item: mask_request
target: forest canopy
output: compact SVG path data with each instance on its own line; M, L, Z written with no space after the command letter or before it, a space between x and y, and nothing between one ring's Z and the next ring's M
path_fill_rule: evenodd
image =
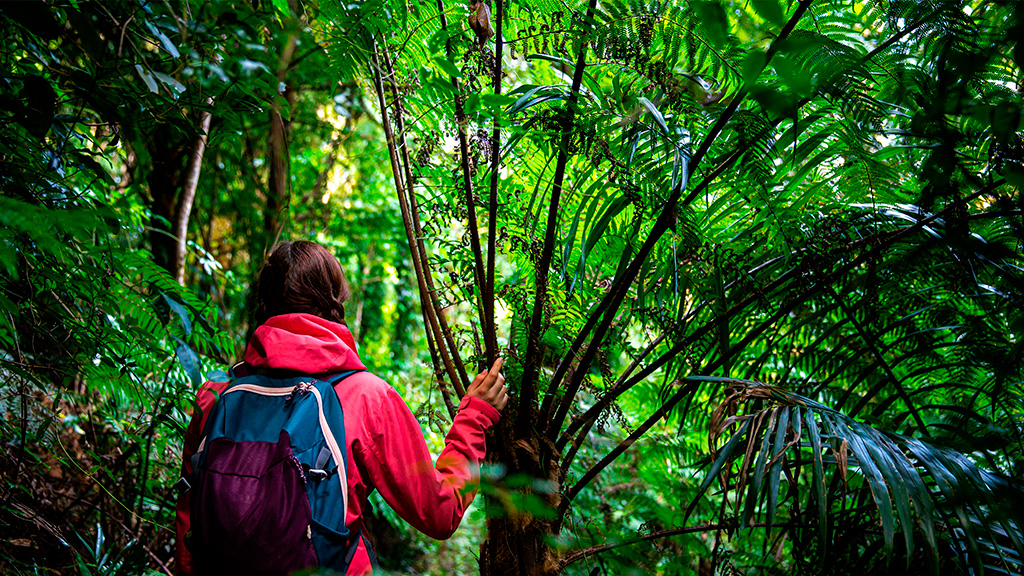
M491 437L475 508L451 542L432 542L402 523L380 500L367 521L385 571L398 574L625 574L848 573L1017 574L1024 572L1024 269L1024 46L1024 14L1015 0L612 0L607 2L226 0L36 0L0 2L0 440L0 572L104 574L173 573L174 509L183 435L197 387L237 361L252 324L248 289L271 247L283 240L314 240L338 255L354 294L346 318L368 368L390 382L413 408L436 449L472 376L501 356L513 399Z

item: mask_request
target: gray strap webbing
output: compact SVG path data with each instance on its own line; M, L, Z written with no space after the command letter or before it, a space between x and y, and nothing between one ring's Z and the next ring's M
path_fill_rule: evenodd
M324 468L327 464L331 457L331 452L328 447L324 446L319 453L316 459L314 467L319 470L324 470Z
M310 468L308 472L312 479L318 481L326 479L333 475L333 472L328 472L325 468L331 458L331 453L330 449L326 447L322 447L316 459L314 466Z

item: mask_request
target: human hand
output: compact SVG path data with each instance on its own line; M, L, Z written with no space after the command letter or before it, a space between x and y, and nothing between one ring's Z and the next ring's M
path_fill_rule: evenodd
M485 401L499 411L505 407L509 399L507 388L504 383L505 379L500 370L503 364L503 358L498 358L489 371L482 372L476 376L466 391L467 396L475 396Z

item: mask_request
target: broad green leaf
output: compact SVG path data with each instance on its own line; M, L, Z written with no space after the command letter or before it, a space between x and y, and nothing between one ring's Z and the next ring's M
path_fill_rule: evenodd
M818 516L818 545L822 551L826 551L828 544L828 526L827 519L828 507L824 482L824 475L822 459L822 449L819 430L814 413L808 409L804 414L810 440L810 447L812 451L812 481L814 489L814 496L817 502Z
M692 7L700 22L702 28L707 34L708 40L716 47L720 48L725 46L729 37L729 22L725 11L717 1L700 0L695 2L691 3Z
M180 53L177 47L165 33L152 23L146 22L148 28L159 40L161 45L168 53L173 58L180 58Z
M650 114L654 119L658 125L667 136L670 133L664 117L661 112L652 102L645 97L640 97L638 100Z
M517 99L508 110L508 114L511 115L528 109L538 104L543 102L562 99L565 95L560 88L552 86L538 86L529 90Z
M876 432L864 435L873 437L865 439L864 444L878 468L881 472L891 493L900 523L900 528L904 536L905 550L913 550L913 538L914 526L909 507L911 503L905 480L899 474L894 458L902 458L902 454L889 454L884 438ZM856 432L865 432L863 429Z
M202 377L200 367L200 359L193 349L184 341L176 336L171 335L177 344L175 352L177 359L185 373L189 376L195 390L202 384Z
M839 437L849 441L851 450L856 457L860 468L860 472L868 482L873 497L878 511L882 526L885 545L887 552L891 554L893 543L895 527L895 519L893 515L893 504L882 473L875 464L865 443L870 441L853 432L841 418L833 418L823 416L823 420L830 422L834 431Z
M175 97L179 96L186 91L186 87L179 81L172 77L162 73L153 71L153 76L171 90Z
M461 70L451 62L444 58L435 58L433 61L435 65L439 68L448 76L452 78L458 78L462 76Z
M781 475L784 457L783 452L785 446L789 423L790 409L784 409L779 412L778 423L772 448L772 457L775 461L769 472L767 515L767 525L773 526L779 495Z
M751 0L754 8L757 13L766 20L774 24L781 26L786 23L786 17L781 6L777 0Z
M757 505L763 494L762 487L765 468L770 457L770 452L772 434L776 427L778 414L782 409L777 407L771 410L763 435L760 448L757 454L745 503L742 525L747 527L752 523Z
M683 518L689 518L694 508L700 499L721 472L726 463L732 461L735 448L744 437L745 433L750 429L751 420L747 419L719 452L708 471L705 477L697 491L686 512Z
M192 331L192 326L189 314L185 307L180 303L172 298L166 293L161 293L161 296L164 301L178 317L180 323L186 335L191 335Z

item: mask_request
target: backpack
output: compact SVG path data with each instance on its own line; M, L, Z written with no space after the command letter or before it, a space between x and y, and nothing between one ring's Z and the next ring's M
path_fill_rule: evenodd
M360 533L350 534L345 522L348 505L344 419L334 384L358 371L352 370L320 380L309 375L275 378L257 374L234 379L217 399L203 428L199 447L192 459L194 472L183 482L190 492L191 529L184 539L199 574L283 574L313 566L323 566L345 574L359 542Z

